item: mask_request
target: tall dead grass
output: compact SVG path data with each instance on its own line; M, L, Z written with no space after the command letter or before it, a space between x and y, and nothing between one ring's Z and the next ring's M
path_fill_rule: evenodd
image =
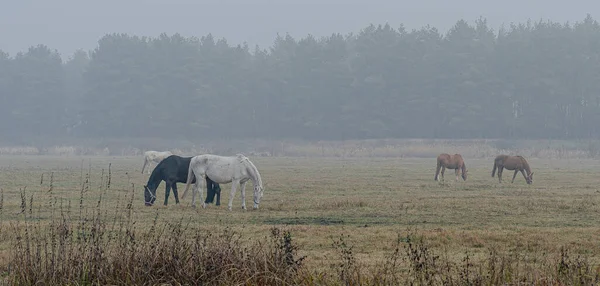
M292 233L280 227L274 227L261 239L246 239L234 229L227 228L221 231L190 227L183 218L167 221L161 219L158 214L153 215L145 228L140 228L134 219L133 186L128 200L110 208L103 206L102 201L109 193L111 172L107 173L99 190L91 190L88 173L80 191L79 200L76 205L53 195L53 176L50 177L49 188L41 193L29 193L24 189L20 190L19 219L6 224L3 219L3 193L0 189L0 234L12 244L9 265L0 265L0 282L12 285L154 285L162 284L179 285L449 285L598 285L600 281L600 266L589 263L589 258L583 255L573 255L569 246L557 246L558 252L545 253L533 259L520 250L490 247L486 256L475 258L466 251L459 262L446 251L434 250L425 238L416 231L400 232L395 240L387 243L391 251L373 267L369 267L356 256L354 248L345 235L333 238L331 246L339 257L329 269L309 269L304 262L311 257L298 256L301 249L294 243ZM365 206L353 201L343 201L335 206L348 208ZM96 193L99 199L90 206L84 202L84 198ZM42 206L51 210L50 214L41 211Z
M12 253L5 282L15 285L153 285L159 284L183 285L237 285L241 284L260 285L289 285L301 283L302 258L298 258L290 233L274 227L265 241L252 241L243 239L237 232L227 229L217 234L201 229L192 229L184 223L182 217L179 221L161 222L157 214L148 228L138 229L131 216L134 211L133 194L123 209L116 207L114 219L109 219L109 210L102 209L102 195L92 211L84 207L83 198L90 191L87 183L81 190L79 209L59 199L51 199L52 217L46 223L36 214L33 197L21 189L21 219L9 227L12 241Z
M393 243L392 251L373 268L365 268L362 264L354 255L353 247L347 243L343 235L333 241L333 247L337 249L340 256L340 263L335 266L338 275L331 284L358 285L533 285L598 285L600 281L600 268L591 264L585 257L579 256L573 257L567 247L561 247L559 254L549 254L533 262L528 259L527 255L516 251L509 251L501 252L494 248L490 248L488 254L481 259L475 260L467 251L460 262L456 262L450 259L446 253L433 251L427 242L416 233L409 230L405 235L398 234L398 238Z

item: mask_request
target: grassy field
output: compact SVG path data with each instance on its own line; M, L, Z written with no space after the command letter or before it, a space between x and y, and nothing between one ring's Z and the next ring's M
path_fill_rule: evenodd
M242 211L239 191L233 201L233 212L226 211L231 184L222 185L221 206L209 205L206 209L190 207L191 194L177 206L171 193L168 206L163 206L164 183L158 188L156 206L144 207L142 187L149 175L141 173L142 157L62 157L40 156L1 156L0 161L0 186L3 195L0 217L0 272L7 274L15 239L11 232L16 223L23 222L28 215L21 213L24 192L26 204L25 211L39 225L48 224L60 204L70 205L75 218L81 204L83 213L93 213L102 195L99 209L105 213L104 220L114 220L119 210L125 209L133 194L132 218L136 223L136 229L150 229L156 216L163 222L182 220L196 231L217 233L229 227L251 241L265 240L273 226L290 231L307 268L322 273L339 273L340 263L359 264L365 273L375 271L395 249L395 242L412 234L424 238L426 247L447 263L464 264L467 255L475 267L487 262L492 252L504 257L513 257L525 271L539 272L540 277L550 275L565 257L560 248L568 248L571 259L580 256L597 276L600 271L600 189L597 175L600 170L600 160L528 160L535 174L533 184L528 186L520 173L511 185L512 172L505 171L503 184L490 176L493 159L465 159L469 170L469 180L456 182L453 171L447 170L445 183L434 182L435 159L291 158L272 157L251 159L260 170L266 189L259 210L251 210L251 187L247 193L248 211ZM180 197L186 185L179 183ZM110 187L107 181L110 163ZM341 236L346 246L339 246Z

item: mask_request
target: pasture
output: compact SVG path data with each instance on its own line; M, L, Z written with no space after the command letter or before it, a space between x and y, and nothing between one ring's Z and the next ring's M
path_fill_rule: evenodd
M144 206L143 187L149 175L140 173L143 157L119 157L0 156L0 182L3 196L0 214L0 273L6 277L15 239L12 230L27 217L41 229L59 216L60 205L70 205L72 218L98 209L105 221L122 220L118 214L131 200L131 215L137 230L149 229L154 223L182 221L194 232L217 233L226 229L234 230L247 240L264 240L274 226L290 232L301 256L305 256L304 266L314 273L321 273L321 279L332 281L341 277L340 268L354 268L365 277L377 270L395 250L397 241L405 248L407 238L412 235L424 238L422 251L429 251L440 257L437 265L453 263L459 273L470 266L473 272L485 272L490 262L491 253L507 263L517 263L516 269L529 272L540 279L550 276L560 276L561 261L584 263L592 275L600 274L600 189L598 177L600 161L583 159L559 160L527 158L535 175L533 185L528 185L520 174L510 183L513 171L505 171L503 184L491 176L493 158L475 159L463 156L470 174L467 181L454 181L454 170L447 170L444 182L434 182L436 157L427 159L250 157L261 173L265 188L259 210L242 211L239 189L233 201L233 211L228 211L226 203L230 196L231 184L222 185L222 206L211 204L205 209L191 207L191 195L176 206L172 192L168 206L163 206L164 182L158 187L156 204L151 207ZM401 262L408 273L418 271L413 262L422 258L412 258ZM247 203L252 205L252 189L247 187ZM186 184L178 184L180 198Z

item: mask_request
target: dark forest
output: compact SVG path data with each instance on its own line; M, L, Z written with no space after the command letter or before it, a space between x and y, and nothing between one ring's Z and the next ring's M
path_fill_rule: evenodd
M51 47L41 44L15 55L0 52L0 128L4 142L23 143L34 138L161 138L194 140L199 138L232 139L258 138L271 139L335 140L384 138L597 139L600 135L600 26L590 15L577 23L559 23L548 21L533 21L513 24L494 32L482 18L471 23L460 19L446 35L431 26L412 31L383 24L369 26L352 34L332 34L328 37L316 38L309 35L299 39L277 34L271 47L265 48L231 44L210 34L197 38L163 34L155 38L124 34L106 34L92 51L79 50L66 59Z

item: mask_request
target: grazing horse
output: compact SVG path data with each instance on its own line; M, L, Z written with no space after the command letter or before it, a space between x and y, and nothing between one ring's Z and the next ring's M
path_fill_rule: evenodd
M434 179L436 181L440 180L439 179L440 168L441 169L442 181L444 178L444 172L446 168L451 169L455 169L456 181L458 181L459 170L461 171L461 175L464 181L468 180L467 179L467 173L468 171L461 155L459 154L450 155L445 153L441 153L437 158L437 164L436 173Z
M498 179L501 184L503 170L504 168L508 170L514 170L514 174L511 183L513 183L516 176L519 171L522 173L528 185L533 183L533 174L527 161L522 156L518 156L498 155L495 159L493 168L491 176L494 177L497 168L498 170Z
M182 157L175 155L171 155L159 163L153 171L149 178L147 183L144 187L144 197L146 206L150 206L154 204L156 197L156 191L161 181L165 181L166 187L164 205L168 205L168 198L172 187L174 195L175 196L176 204L179 204L179 200L176 183L185 183L187 180L187 176L190 163L192 157ZM212 203L216 192L217 198L216 205L220 206L220 197L221 189L218 183L214 183L207 175L206 179L206 183L208 187L208 194L205 203ZM193 179L195 183L195 176Z
M208 176L215 182L221 184L232 182L232 187L229 199L228 210L232 211L232 202L238 185L241 185L241 191L242 209L246 210L245 195L245 185L248 180L252 180L254 184L254 189L253 198L254 204L253 208L258 209L264 190L260 173L253 163L245 156L241 154L234 156L221 156L209 154L192 157L189 167L186 188L181 198L185 197L194 176L197 178ZM202 201L202 190L199 186L202 180L197 180L192 195L192 206L195 206L195 193L198 192ZM205 202L202 207L205 207Z
M141 173L143 174L144 170L147 165L150 167L149 165L152 163L159 164L161 161L170 156L173 155L170 151L158 152L160 151L146 151L144 154L144 162ZM149 168L147 173L150 173L150 168Z

